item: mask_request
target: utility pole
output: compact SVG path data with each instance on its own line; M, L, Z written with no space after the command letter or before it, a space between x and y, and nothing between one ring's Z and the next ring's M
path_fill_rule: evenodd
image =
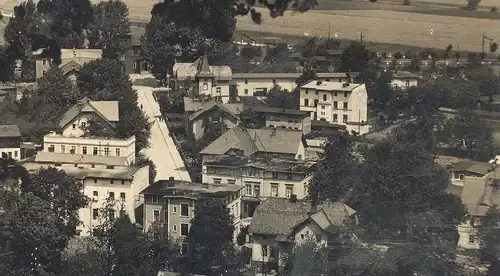
M485 34L483 32L482 37L482 53L484 53L485 40L486 38Z
M364 34L363 36L363 31L361 30L360 36L360 40L361 44L363 44Z
M330 39L331 35L331 27L329 24L328 35L328 41Z

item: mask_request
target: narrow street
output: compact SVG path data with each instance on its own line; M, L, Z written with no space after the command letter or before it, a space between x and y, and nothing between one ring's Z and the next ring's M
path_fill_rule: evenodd
M133 88L137 90L138 96L138 102L147 116L152 124L151 129L150 147L141 151L154 162L157 168L157 175L155 181L169 179L169 176L179 180L191 181L190 177L187 171L179 152L176 147L174 142L164 121L160 121L161 112L158 104L153 97L153 88L144 86L133 86Z

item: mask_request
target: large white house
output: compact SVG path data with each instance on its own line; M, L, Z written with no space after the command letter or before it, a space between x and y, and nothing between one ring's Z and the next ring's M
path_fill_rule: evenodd
M345 82L333 82L314 80L302 86L300 90L300 109L311 113L311 120L327 121L332 124L344 125L349 132L354 131L360 134L366 134L369 130L369 126L367 120L368 107L367 106L367 93L365 84L360 84Z
M191 63L175 63L173 67L173 76L177 83L176 86L181 86L190 81L199 90L199 94L209 96L215 99L220 99L223 103L227 103L230 98L230 86L233 85L238 96L253 96L261 93L265 93L272 89L275 85L292 92L297 86L296 81L301 75L301 73L233 73L229 66L213 66L209 64L208 59L206 55ZM317 73L317 80L328 81L343 83L351 81L355 73L334 73L329 72L325 73Z
M135 163L135 135L125 139L111 137L96 137L87 135L86 130L90 122L99 122L105 127L114 130L119 119L119 110L117 101L91 101L83 99L64 114L59 122L57 130L44 136L44 152L48 152L66 154L86 155L111 156L124 157L129 165Z
M21 143L21 136L19 128L17 125L0 125L0 158L11 158L17 160L21 159L20 145Z

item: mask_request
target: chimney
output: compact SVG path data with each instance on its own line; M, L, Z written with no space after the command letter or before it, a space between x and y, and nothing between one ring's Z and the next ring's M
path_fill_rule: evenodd
M176 179L173 177L169 177L169 181L174 181Z
M297 195L296 194L292 194L290 197L290 202L295 203L297 202Z

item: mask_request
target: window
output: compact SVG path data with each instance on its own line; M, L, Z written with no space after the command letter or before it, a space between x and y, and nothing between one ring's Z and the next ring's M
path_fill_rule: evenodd
M244 80L245 84L248 84L248 79L246 79Z
M318 102L317 98L315 101L314 99L314 107L317 107L318 103Z
M409 86L410 85L410 81L408 80L406 80L406 86Z
M271 196L274 197L278 197L279 195L279 184L273 184L272 182L271 187Z
M237 182L233 179L228 179L227 182L228 184L235 185L235 182Z
M106 169L114 169L114 165L108 165L107 164Z
M183 243L181 245L181 250L180 254L183 255L187 254L188 250L188 245L189 244Z
M98 197L98 191L93 191L93 195L94 197Z
M221 87L216 87L216 93L220 95L221 93Z
M120 148L116 148L115 151L116 156L120 156Z
M205 90L203 91L208 90L208 83L204 82L202 88L202 90Z
M343 115L343 123L347 123L348 120L348 116L347 115Z
M316 234L315 236L316 238L316 242L319 242L317 243L321 242L321 235L320 234Z
M109 156L110 152L109 147L104 147L104 152L105 156Z
M337 97L338 96L338 92L334 92L334 96Z
M71 146L70 153L71 154L75 154L76 152L76 146Z
M214 178L213 180L214 184L218 185L221 184L221 179L219 178Z
M278 172L272 172L272 178L274 179L278 179Z
M305 89L305 94L308 94L309 90L308 92L308 89Z
M253 193L254 193L253 195L257 197L260 196L260 184L254 184L253 187Z
M276 84L276 80L274 79L272 80L273 84Z
M134 61L133 64L133 68L136 69L137 67L137 63L136 65L137 61ZM134 50L134 52L135 52L135 51Z
M338 120L338 115L337 114L333 114L333 122L337 122Z
M78 164L74 164L74 167L78 167Z
M108 214L109 218L110 221L114 221L115 219L115 211L113 209L109 209L111 210L108 210Z
M61 153L65 153L65 145L61 145Z
M110 179L110 184L114 184L114 179Z
M99 209L95 208L92 210L92 217L94 220L98 218L99 214Z
M96 177L95 179L94 177L94 183L97 183L98 182Z
M81 124L81 129L84 130L86 129L86 124L87 123L83 122Z
M153 195L152 198L152 203L158 203L158 197Z
M92 164L91 167L94 168L95 168L95 164Z
M153 210L153 221L156 222L160 221L160 210Z
M309 106L309 99L304 99L304 106Z
M189 204L183 204L179 205L181 206L181 216L188 217L189 215Z
M293 185L288 184L287 186L286 184L285 195L288 198L290 198L293 193Z
M82 154L85 154L86 156L87 152L87 146L83 146L82 149Z
M247 183L245 184L246 188L246 193L244 194L251 196L252 194L252 184Z
M348 92L344 92L344 97L348 97Z
M72 124L72 128L75 129L76 129L76 124Z
M124 201L125 201L126 197L126 194L123 192L121 192L120 195L121 200Z
M325 107L326 106L321 106L321 110L322 108L324 111ZM323 113L324 113L324 112L323 111Z
M98 155L98 148L97 147L93 147L93 155Z
M177 213L177 208L175 205L173 208L173 213Z
M469 243L475 243L475 236L473 234L469 234Z
M181 224L181 236L187 236L189 232L189 225L187 224Z
M48 150L50 152L54 152L55 147L53 146L55 145L49 145Z
M338 109L338 102L336 101L334 101L333 106L334 104L334 109Z
M321 112L321 115L324 116L325 114L325 112Z
M464 180L464 174L459 174L459 178L460 180Z
M121 180L121 184L124 185L125 184L125 180Z
M293 173L289 172L287 175L287 179L291 180L293 177Z
M114 192L109 192L109 199L114 200L115 199Z
M327 95L325 94L323 94L323 101L327 101Z
M343 109L346 110L348 109L348 102L344 102L343 105Z
M43 66L44 65L46 65L47 60L46 59L42 59Z
M263 257L267 257L268 255L268 246L266 245L262 245L262 255Z
M244 89L244 94L247 95L248 93L248 89Z
M316 89L315 94L316 95L318 95L318 91Z
M18 151L14 151L14 158L18 158Z
M173 232L177 232L177 225L174 224L173 227Z
M220 122L220 117L218 116L213 116L212 118L212 122Z

